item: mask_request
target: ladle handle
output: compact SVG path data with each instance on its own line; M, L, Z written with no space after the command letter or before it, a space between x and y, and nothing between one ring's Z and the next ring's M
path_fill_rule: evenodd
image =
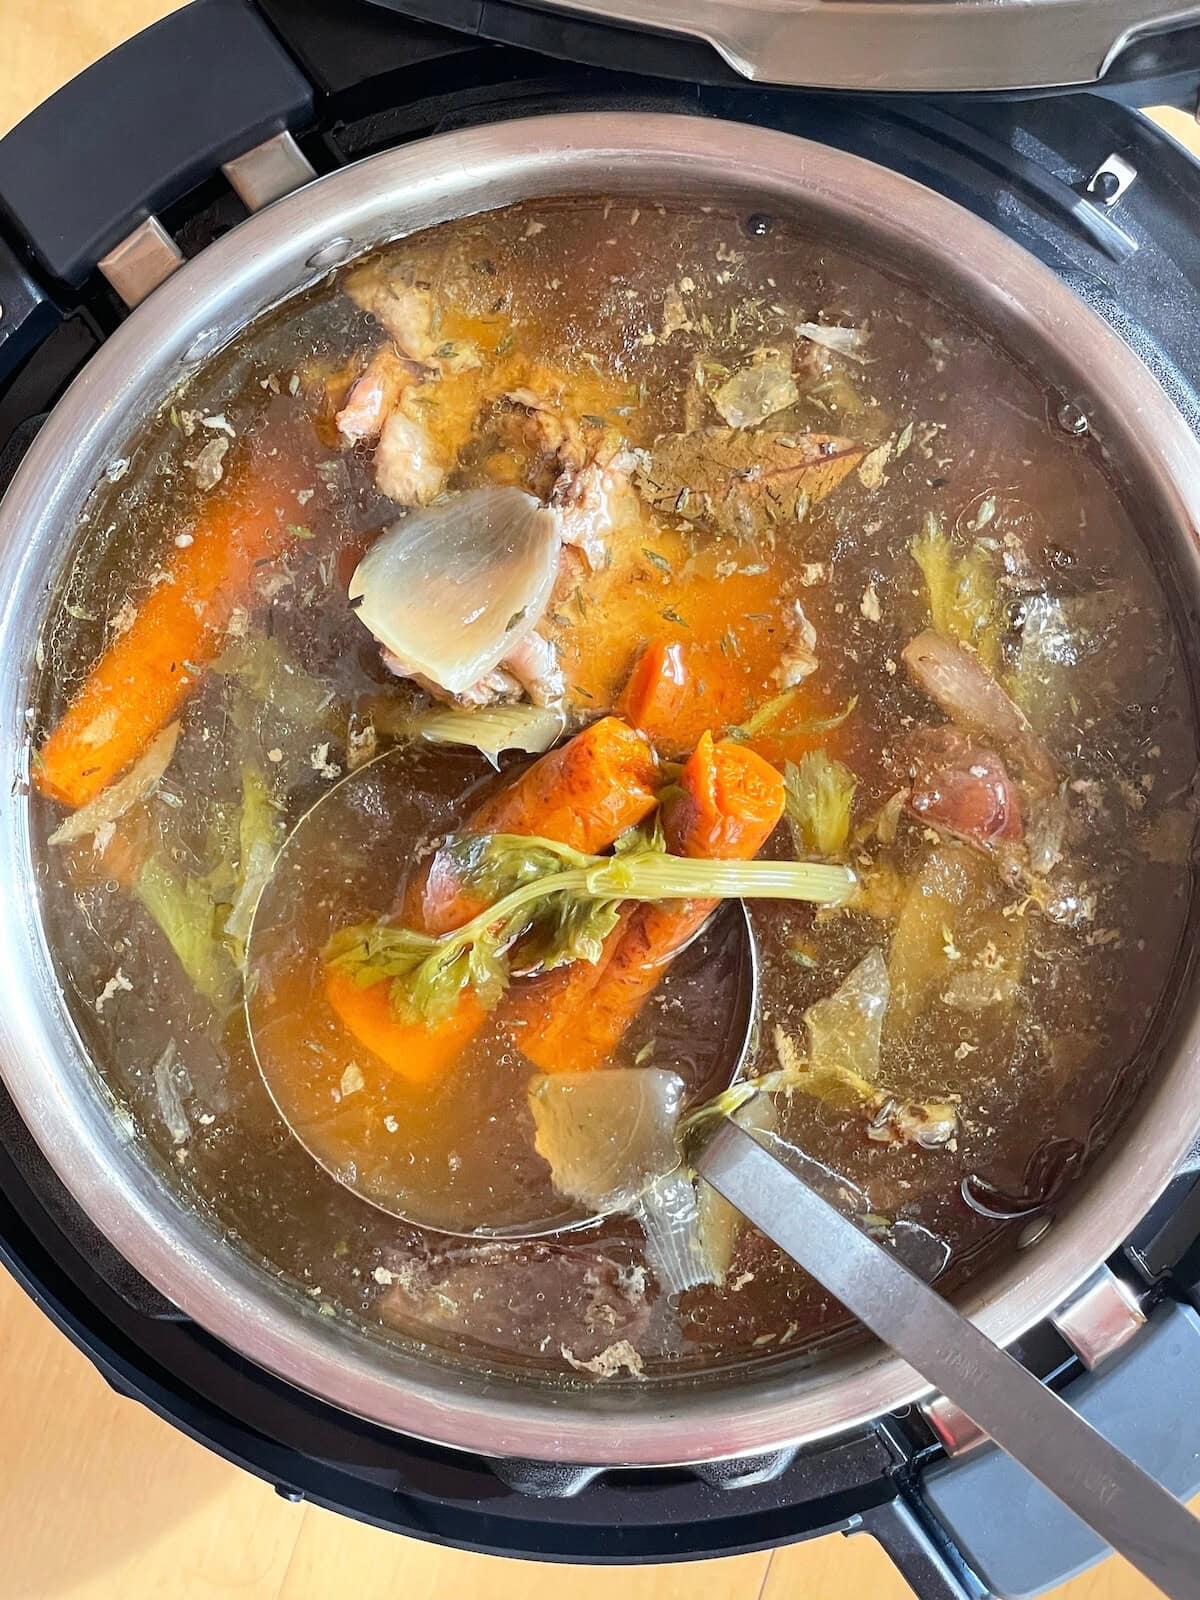
M1036 1378L991 1341L891 1253L823 1199L779 1159L735 1123L726 1120L697 1158L697 1169L713 1187L845 1305L864 1324L942 1392L1088 1526L1173 1600L1194 1600L1200 1590L1200 1524L1185 1507Z

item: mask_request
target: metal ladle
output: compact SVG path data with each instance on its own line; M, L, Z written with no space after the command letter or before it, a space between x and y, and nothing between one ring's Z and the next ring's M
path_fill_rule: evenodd
M912 1256L912 1241L889 1248L827 1198L831 1175L822 1164L767 1136L753 1135L726 1116L691 1160L700 1176L948 1399L1079 1518L1173 1600L1194 1600L1200 1589L1200 1524L1186 1507L1092 1427L1060 1397L993 1342L928 1285L930 1275ZM747 922L751 962L756 966L751 925Z
M1054 1392L997 1346L892 1254L831 1205L782 1160L727 1118L695 1160L698 1171L724 1198L842 1302L865 1326L906 1360L1089 1527L1173 1600L1195 1600L1200 1573L1200 1524L1188 1509L1099 1433Z

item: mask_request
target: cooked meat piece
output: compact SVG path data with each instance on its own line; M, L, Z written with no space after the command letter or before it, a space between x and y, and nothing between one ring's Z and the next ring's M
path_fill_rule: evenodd
M502 668L518 680L534 705L543 707L561 702L565 689L565 684L555 645L535 629L529 633L501 664Z
M815 628L806 615L800 602L793 602L792 637L774 674L781 688L786 689L801 683L817 669L819 662L815 652L817 637Z
M593 572L604 566L607 558L607 540L614 523L612 498L630 482L633 458L629 452L619 451L607 466L594 459L579 469L567 468L561 473L551 493L550 504L559 510L563 542L579 550Z
M546 503L564 471L581 469L586 459L586 451L579 425L575 419L556 410L529 389L517 389L504 395L504 404L497 417L497 432L503 445L525 459L525 481L533 494Z
M925 1149L940 1148L954 1138L959 1128L958 1107L951 1101L903 1102L894 1097L881 1094L878 1104L870 1116L867 1126L867 1138L874 1142L886 1144L914 1144Z
M606 539L613 526L612 498L629 483L636 460L613 429L603 432L598 440L586 441L577 419L558 410L528 389L517 389L504 396L506 407L498 415L497 430L503 444L524 458L524 478L531 492L560 512L563 542L581 551L592 571L604 566L607 555Z
M335 418L338 432L351 443L377 438L411 377L410 371L389 345L376 352L361 375L351 386L344 405Z
M462 692L455 694L422 674L413 672L408 664L386 647L381 647L381 658L386 669L398 677L410 679L438 701L467 708L476 708L521 700L524 693L524 685L511 673L499 666Z
M463 692L453 693L419 673L413 672L403 660L385 647L380 651L386 669L399 677L410 678L440 702L473 708L518 701L526 695L534 705L543 707L561 702L565 687L554 644L533 630L501 664Z
M424 505L436 497L443 487L446 473L439 459L434 440L424 426L408 417L401 407L396 407L385 420L375 452L374 461L376 483L381 492L401 505Z
M353 273L347 282L347 292L357 305L375 318L389 335L400 353L418 362L426 362L432 357L438 342L435 332L436 310L433 298L429 291L404 283L377 264Z
M468 708L476 708L495 704L516 702L523 697L523 686L517 675L501 665L494 669L461 693L453 695L423 680L418 680L438 698Z
M914 741L913 785L908 805L917 818L936 825L972 844L988 848L1000 843L1020 843L1024 831L1018 793L999 755L949 726L922 730Z

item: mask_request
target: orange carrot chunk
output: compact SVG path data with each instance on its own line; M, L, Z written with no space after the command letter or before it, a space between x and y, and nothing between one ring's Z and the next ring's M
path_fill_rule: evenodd
M644 732L655 742L673 734L688 697L688 677L682 644L656 640L649 644L639 657L617 702L616 710L631 726Z
M233 607L247 596L257 564L277 556L287 541L289 524L295 521L293 489L282 466L272 462L262 470L240 470L204 504L186 544L175 548L165 567L166 578L147 593L128 629L109 644L35 759L33 779L40 792L75 809L83 805L111 783L175 714L196 685L199 675L218 652Z
M607 849L621 833L641 822L656 805L661 776L646 737L611 715L590 725L565 744L549 752L489 799L466 822L465 831L476 834L506 833L547 838L593 855ZM408 926L437 935L459 928L484 906L460 886L451 857L441 850L411 878L404 900L404 919Z
M463 993L454 1012L435 1027L405 1021L398 1017L391 1001L390 984L382 983L363 988L357 985L352 978L332 968L325 969L325 992L331 1008L355 1039L395 1073L419 1088L441 1079L487 1018L482 1006L472 990Z
M627 906L596 964L575 963L511 996L504 1019L523 1054L545 1073L590 1070L604 1065L676 956L698 932L717 904L710 899ZM745 744L731 742L717 743L706 733L680 774L679 793L664 805L663 822L668 848L673 854L695 858L748 860L757 855L784 813L784 787L779 773Z

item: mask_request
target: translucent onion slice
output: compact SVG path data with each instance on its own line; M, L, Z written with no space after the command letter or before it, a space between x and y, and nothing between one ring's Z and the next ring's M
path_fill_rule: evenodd
M528 1101L535 1126L535 1148L550 1166L553 1182L559 1192L595 1213L633 1209L637 1200L658 1179L674 1171L681 1162L674 1137L686 1089L678 1074L658 1068L631 1068L535 1076L529 1084Z
M558 516L524 492L512 487L491 487L465 492L406 515L381 534L360 563L351 580L348 594L366 628L395 656L405 673L422 676L452 693L462 693L495 668L532 629L546 608L558 568L561 541Z
M183 1097L192 1093L193 1087L186 1065L178 1056L175 1040L171 1039L154 1065L153 1076L157 1103L160 1115L174 1145L178 1146L187 1143L191 1135L191 1124L183 1103Z
M689 1172L678 1169L654 1180L629 1208L641 1225L645 1236L645 1257L665 1294L678 1294L705 1283L718 1281L718 1275L707 1249L703 1235L696 1183Z
M725 422L736 428L754 427L776 413L794 405L799 398L799 391L791 372L790 362L775 352L765 358L738 371L712 394L713 403Z
M807 322L796 326L796 333L811 342L861 363L867 359L863 352L869 337L867 329Z
M891 998L888 967L880 950L872 950L853 970L833 994L811 1005L803 1016L810 1036L809 1070L823 1085L828 1083L831 1103L841 1103L835 1090L839 1080L844 1080L853 1101L859 1081L871 1089L879 1075L883 1022Z
M70 843L98 832L119 819L136 804L148 797L158 785L172 758L180 730L180 722L174 721L152 740L136 763L120 778L67 818L50 836L48 842L55 845Z

